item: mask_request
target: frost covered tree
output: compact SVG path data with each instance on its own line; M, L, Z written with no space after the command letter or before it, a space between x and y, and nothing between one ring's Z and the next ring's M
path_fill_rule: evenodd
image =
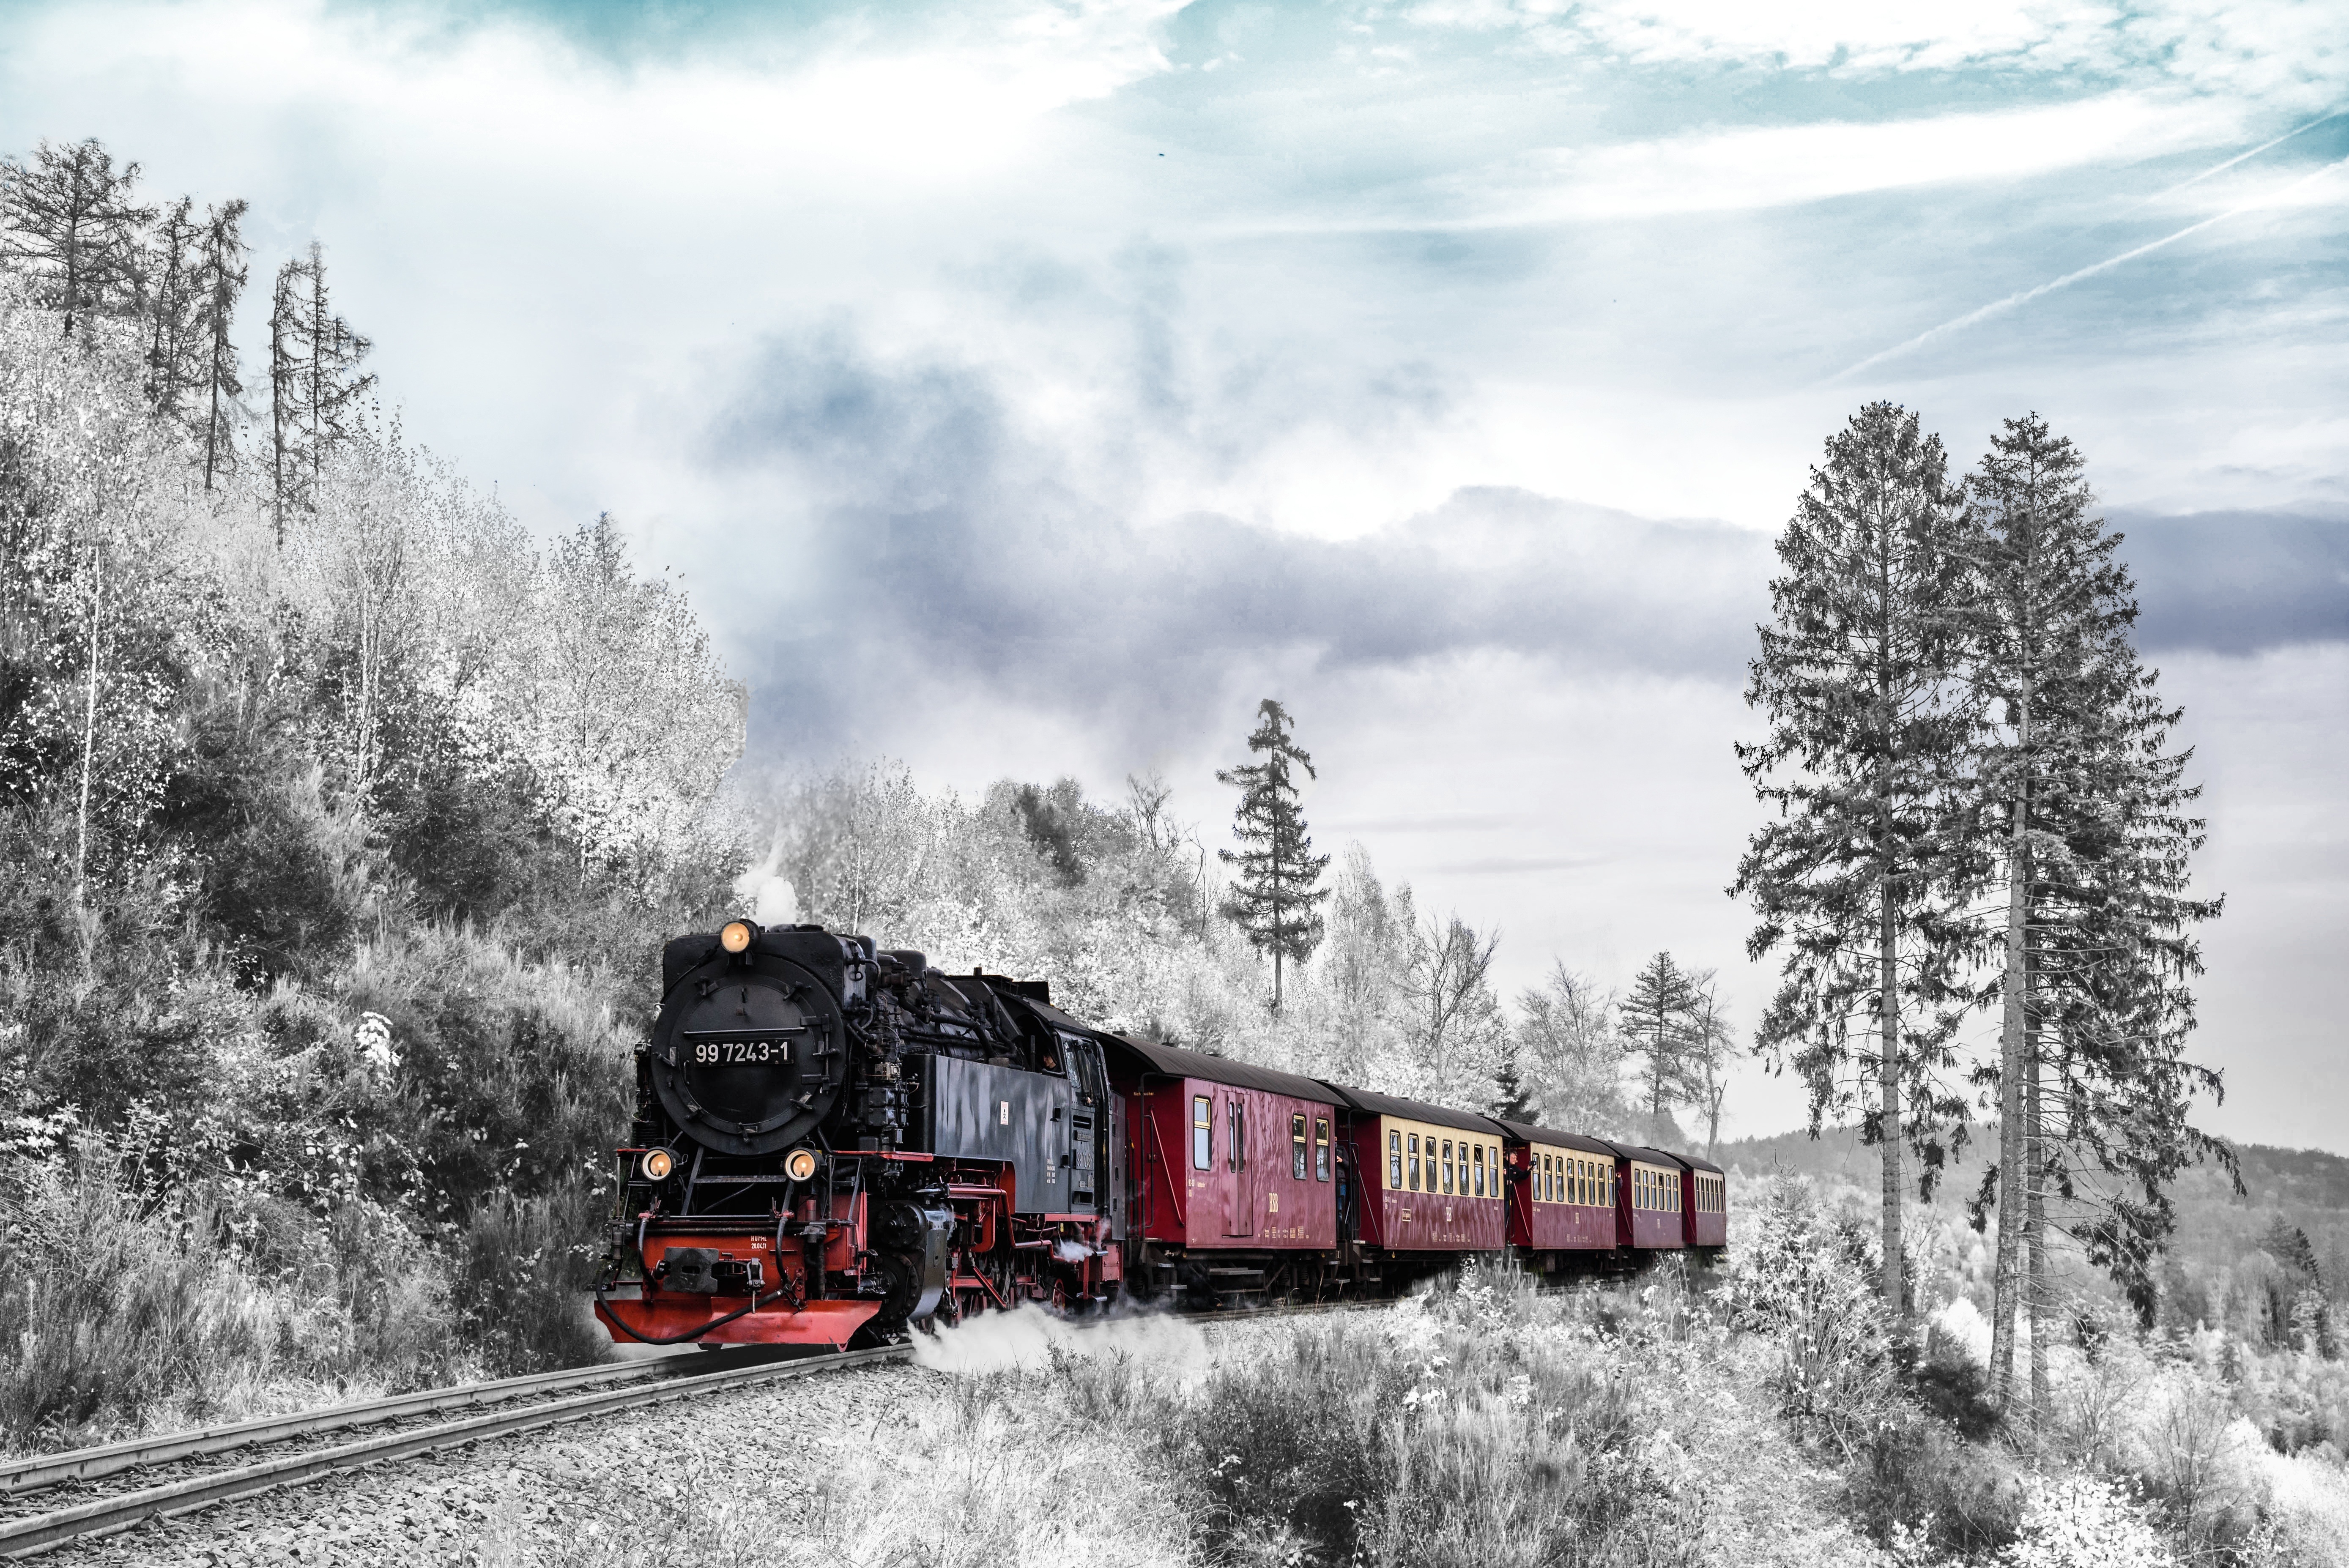
M1960 674L1962 497L1947 478L1943 449L1909 411L1881 401L1865 407L1832 437L1776 548L1783 572L1771 583L1773 621L1762 627L1745 698L1767 718L1765 738L1736 747L1741 764L1773 818L1753 835L1729 892L1752 900L1758 922L1747 943L1749 958L1782 954L1782 983L1758 1026L1757 1048L1796 1069L1808 1086L1813 1126L1857 1104L1863 1140L1881 1147L1882 1294L1897 1314L1907 1314L1901 1231L1904 1142L1918 1151L1928 1187L1946 1157L1944 1128L1963 1117L1964 1099L1942 1083L1960 1013L1953 1002L1965 934L1950 913L1969 843L1956 785L1977 707ZM1854 1049L1855 1031L1873 1032L1874 1049Z
M1613 998L1600 992L1589 979L1557 961L1541 985L1523 991L1518 999L1515 1050L1540 1121L1546 1126L1604 1136L1623 1135L1631 1119L1621 1075L1624 1048L1615 1033Z
M33 281L35 303L58 316L61 335L69 336L96 318L135 315L143 293L140 235L155 214L132 200L140 170L137 162L116 166L111 154L95 139L60 145L42 139L30 159L0 159L0 258Z
M1330 857L1314 854L1290 769L1293 766L1316 778L1309 755L1294 743L1291 719L1278 699L1265 698L1258 706L1259 721L1247 745L1261 759L1217 771L1216 780L1241 789L1232 830L1241 848L1217 851L1220 860L1237 868L1237 879L1220 912L1242 930L1252 947L1271 956L1274 967L1273 1011L1281 1008L1284 962L1305 963L1321 941L1325 926L1319 907L1330 892L1319 885Z
M2183 770L2191 755L2168 745L2179 712L2163 703L2130 638L2137 605L2114 536L2095 515L2081 455L2034 415L2006 421L1971 481L1975 521L1968 549L1976 570L1968 620L1970 676L1992 720L1972 759L1990 874L2004 894L1988 949L2001 1026L1998 1064L1983 1075L1999 1098L2002 1148L1977 1209L1994 1194L1999 1215L1992 1374L1994 1398L2012 1403L2017 1318L2033 1323L2032 1407L2035 1429L2049 1403L2041 1313L2047 1301L2048 1200L2074 1209L2069 1228L2145 1313L2156 1298L2155 1261L2172 1220L2167 1185L2181 1168L2222 1149L2186 1119L2194 1093L2218 1090L2218 1074L2182 1057L2194 1013L2189 982L2201 966L2193 925L2218 913L2219 902L2191 896L2189 860L2204 835ZM2117 1186L2088 1193L2089 1177L2117 1177Z
M313 241L305 255L282 263L275 281L270 321L273 496L281 548L287 509L314 507L316 490L328 455L355 438L361 399L376 381L356 368L373 345L356 332L331 306L321 243Z
M1489 976L1498 944L1498 934L1480 934L1456 915L1427 916L1410 928L1401 980L1403 1028L1414 1092L1422 1098L1475 1106L1492 1102L1507 1039L1506 1021Z

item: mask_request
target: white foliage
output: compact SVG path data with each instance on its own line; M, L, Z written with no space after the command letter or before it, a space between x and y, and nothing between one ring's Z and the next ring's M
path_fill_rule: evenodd
M2116 1485L2090 1476L2031 1477L2025 1483L2025 1500L2021 1539L2000 1554L1999 1562L2018 1568L2168 1568L2175 1561L2143 1513Z

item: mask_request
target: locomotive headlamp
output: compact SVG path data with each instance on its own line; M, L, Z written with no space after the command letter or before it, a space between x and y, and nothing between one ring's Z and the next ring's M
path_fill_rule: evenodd
M786 1157L782 1165L786 1175L795 1181L809 1181L816 1171L818 1161L814 1150L804 1147L792 1150Z
M649 1181L657 1181L667 1179L675 1169L676 1160L672 1152L666 1149L656 1149L647 1152L641 1161L640 1168L645 1178Z
M729 954L740 954L748 949L753 938L755 929L749 922L734 921L723 927L720 935L720 944Z

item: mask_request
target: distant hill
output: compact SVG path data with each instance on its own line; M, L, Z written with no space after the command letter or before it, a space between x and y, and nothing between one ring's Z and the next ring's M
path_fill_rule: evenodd
M2223 1171L2209 1164L2187 1171L2173 1189L2179 1217L2171 1253L2192 1274L2203 1276L2234 1266L2253 1252L2279 1217L2306 1232L2314 1248L2328 1292L2337 1300L2349 1300L2349 1158L2320 1150L2236 1144L2244 1192L2234 1193ZM1816 1140L1801 1131L1722 1142L1715 1160L1733 1179L1755 1180L1777 1169L1809 1177L1829 1189L1846 1182L1867 1197L1876 1193L1879 1181L1877 1150L1860 1145L1856 1130L1827 1130ZM1963 1224L1963 1203L1976 1190L1985 1167L1995 1155L1996 1128L1978 1127L1969 1146L1944 1175L1933 1206Z

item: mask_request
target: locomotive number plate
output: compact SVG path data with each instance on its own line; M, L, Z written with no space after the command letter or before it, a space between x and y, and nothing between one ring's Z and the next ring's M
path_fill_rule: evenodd
M726 1065L750 1064L789 1060L789 1042L784 1040L722 1040L694 1042L692 1058L696 1063Z

